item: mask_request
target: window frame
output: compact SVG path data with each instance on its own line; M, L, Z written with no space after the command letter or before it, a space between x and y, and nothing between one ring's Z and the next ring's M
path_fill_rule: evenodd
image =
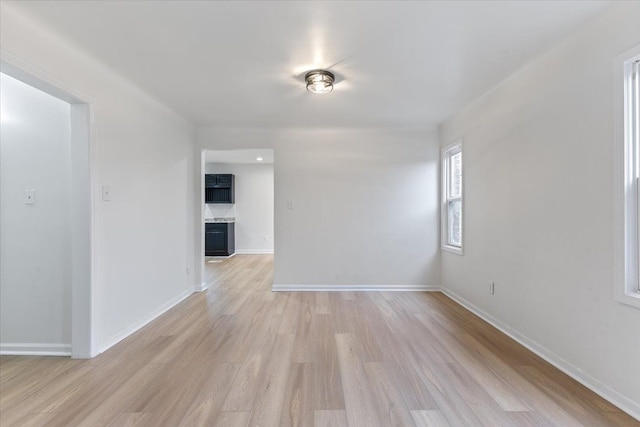
M640 121L639 117L640 101L636 92L640 90L640 45L614 58L615 93L615 152L616 166L615 193L616 197L615 240L615 274L614 299L621 303L640 308L640 141ZM633 78L634 69L636 74L634 82Z
M465 190L464 179L464 163L463 140L459 139L441 149L441 222L441 236L441 250L459 255L464 255L464 210L464 194ZM449 226L448 222L449 218L449 202L460 200L461 206L460 220L461 226L461 231L460 246L449 243ZM449 197L451 184L450 164L452 156L459 153L462 155L461 162L461 189L459 197Z

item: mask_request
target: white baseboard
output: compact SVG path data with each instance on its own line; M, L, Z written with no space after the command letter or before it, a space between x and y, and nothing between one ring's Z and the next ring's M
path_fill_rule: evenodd
M207 282L203 282L199 285L196 285L195 290L195 292L202 292L207 290L208 289L208 285Z
M230 258L236 255L238 253L236 252L233 253L227 256L205 256L205 260L210 259L225 259Z
M71 344L53 344L31 343L0 343L0 355L25 355L48 356L71 356Z
M439 290L456 302L492 325L528 349L554 366L600 396L610 402L636 419L640 421L640 403L636 402L613 389L606 384L590 375L582 370L536 342L523 335L514 329L479 308L450 290L443 288Z
M236 249L236 253L239 254L273 254L274 250L273 249L269 250L257 249Z
M185 291L148 315L147 317L132 324L123 330L113 335L100 345L98 346L99 354L105 351L145 326L169 310L192 294L193 294L193 290L185 290Z
M440 287L429 286L425 285L338 285L304 284L300 285L288 284L274 284L272 287L272 291L339 291L343 292L350 291L439 291Z

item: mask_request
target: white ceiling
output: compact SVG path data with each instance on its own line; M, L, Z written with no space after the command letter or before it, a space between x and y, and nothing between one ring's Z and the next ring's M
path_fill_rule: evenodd
M274 161L274 154L273 149L242 149L240 150L208 150L204 151L206 164L207 163L258 164L272 164ZM258 162L257 158L262 158L262 160Z
M605 8L609 2L586 1L330 2L287 2L137 1L22 1L11 4L41 25L50 27L198 125L276 127L370 127L433 126L485 92ZM322 67L334 71L340 81L331 94L313 95L306 92L302 81L305 70Z

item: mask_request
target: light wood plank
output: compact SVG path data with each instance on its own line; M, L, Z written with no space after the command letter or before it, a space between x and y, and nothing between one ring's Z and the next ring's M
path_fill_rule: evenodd
M53 413L30 413L23 417L19 421L12 425L23 427L44 427L50 424L51 420L57 415ZM0 423L1 426L8 426L11 424L5 423Z
M314 427L348 427L347 415L345 410L316 410L315 413Z
M314 314L332 314L330 303L329 292L314 292L315 299L313 308Z
M442 413L438 410L425 410L421 411L411 411L411 414L415 423L416 427L450 427L450 425L445 418Z
M496 427L501 426L507 427L513 425L512 421L507 415L485 391L482 386L473 380L464 367L456 363L451 364L442 364L433 372L440 382L440 384L444 384L449 393L455 393L461 397L480 421L482 425L488 425Z
M413 426L413 420L404 400L396 385L394 380L388 373L393 371L384 363L377 363L365 363L365 372L375 400L375 405L378 410L378 416L384 426L391 427L406 427Z
M363 366L360 357L356 352L356 343L352 334L337 334L336 339L342 382L344 390L344 395L348 422L350 427L364 426L368 427L383 426L377 415L377 412Z
M527 411L532 409L517 398L511 387L498 376L487 368L481 361L474 357L472 353L452 335L430 321L427 315L418 314L416 317L430 331L455 359L481 386L500 406L505 411Z
M312 364L304 364L296 363L291 366L287 383L280 423L280 427L303 427L313 425L314 419L314 392L313 388L314 380L314 370Z
M180 424L181 427L198 426L208 426L212 425L237 374L240 369L240 364L214 363L213 368L202 375L209 376L206 383L200 392L193 400L184 417Z
M66 358L0 356L0 426L249 426L386 426L400 425L503 426L640 426L638 422L442 294L415 292L272 292L273 255L241 255L204 266L210 290L195 294L111 349L91 360L73 360Z
M213 427L245 427L249 419L251 413L244 411L240 411L238 412L220 412Z
M576 419L580 422L586 425L603 427L611 425L611 420L588 405L579 399L575 399L571 391L564 388L534 367L525 366L519 368L519 372L526 378L553 399L554 401L563 403L563 407Z
M345 408L344 396L340 373L338 356L335 335L335 323L332 315L315 315L319 321L318 328L316 331L317 335L313 337L316 350L311 361L313 366L314 372L313 394L312 396L314 409L340 410Z
M556 427L549 420L542 416L538 413L534 411L527 411L525 412L508 412L509 417L513 420L516 426L521 427Z
M255 353L249 357L240 369L223 405L222 410L226 412L247 411L251 410L257 389L257 386L266 356L262 353Z
M279 334L276 338L271 355L270 356L261 379L256 390L257 396L252 406L251 415L248 426L260 426L279 425L290 366L293 348L294 336L290 334Z
M113 421L108 427L139 427L148 426L150 422L152 414L148 413L123 413L116 417Z
M146 387L160 372L164 367L160 365L147 365L130 378L131 379L117 389L90 412L80 420L76 422L69 421L68 425L74 424L88 426L96 426L109 425L114 419L114 415L125 406L131 397L131 392L139 387ZM141 415L128 414L127 422L133 422L130 420L136 420L142 417ZM51 423L56 422L60 422L60 420L52 420Z

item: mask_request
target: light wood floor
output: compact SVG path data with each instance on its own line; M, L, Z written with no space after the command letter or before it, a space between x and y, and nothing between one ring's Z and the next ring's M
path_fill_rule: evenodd
M0 426L10 426L259 426L536 426L636 426L640 424L439 293L336 292L270 293L274 259L268 255L239 255L228 260L207 264L210 291L192 296L137 333L93 360L58 358L4 356L0 360Z

